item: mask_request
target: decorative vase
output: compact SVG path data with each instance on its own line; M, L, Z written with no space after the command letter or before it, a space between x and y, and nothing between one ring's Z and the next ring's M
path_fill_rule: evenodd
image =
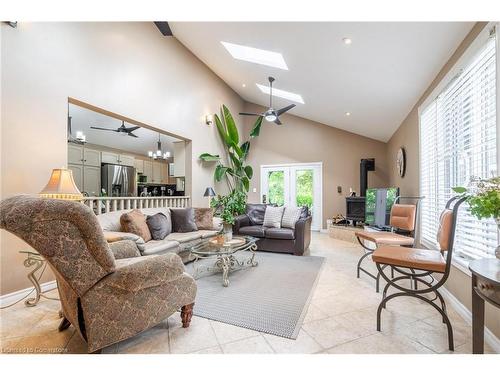
M497 224L498 239L500 242L500 217L499 217L495 219ZM495 251L495 255L497 259L500 259L500 245L498 245Z
M223 223L223 229L225 242L228 242L232 240L233 236L233 228L232 224L227 223Z

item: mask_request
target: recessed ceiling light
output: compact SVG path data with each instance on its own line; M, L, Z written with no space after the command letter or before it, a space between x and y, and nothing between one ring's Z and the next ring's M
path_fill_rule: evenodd
M243 83L242 86L244 89L246 86L246 84Z
M272 94L274 96L279 97L293 101L299 103L304 104L303 97L302 99L301 95L282 90L274 88L273 87ZM271 87L258 84L256 84L259 89L264 93L266 94L270 94L270 88Z
M233 58L259 64L273 67L285 70L289 70L281 53L279 53L261 49L221 41L221 44L226 48Z
M348 45L352 44L352 39L346 37L342 39L344 44Z
M346 116L350 116L352 114L349 112L345 112L345 113Z

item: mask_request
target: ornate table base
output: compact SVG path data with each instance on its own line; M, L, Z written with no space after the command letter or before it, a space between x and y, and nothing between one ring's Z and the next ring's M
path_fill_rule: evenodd
M25 259L23 263L26 268L35 267L28 273L27 277L33 285L35 289L35 296L27 299L24 302L26 307L33 307L37 305L39 301L42 296L48 299L56 299L54 298L46 297L43 293L40 285L39 280L43 273L44 269L43 269L38 277L36 273L45 265L45 259L39 254L34 252L28 251L19 251L23 254L26 254L27 258Z
M259 264L255 259L255 250L257 250L257 245L254 243L246 249L236 252L240 253L244 251L248 251L252 254L249 258L240 260L233 254L221 253L216 255L210 254L205 255L197 254L193 254L195 257L193 264L194 272L193 278L197 279L204 272L222 272L223 287L227 287L229 284L229 272L249 266L255 267ZM202 259L214 258L215 257L217 258L212 266L200 266L198 262Z

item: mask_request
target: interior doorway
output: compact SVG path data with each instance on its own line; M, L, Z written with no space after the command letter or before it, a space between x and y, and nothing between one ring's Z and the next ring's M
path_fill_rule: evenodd
M260 198L262 203L268 203L275 204L279 206L307 206L311 212L312 216L312 224L311 226L313 230L320 230L322 226L322 162L316 163L303 163L272 165L265 165L261 166L261 191Z

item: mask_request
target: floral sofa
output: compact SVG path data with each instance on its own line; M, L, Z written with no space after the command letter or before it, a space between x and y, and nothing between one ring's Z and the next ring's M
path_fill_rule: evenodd
M203 239L215 236L222 228L222 220L214 217L212 230L199 230L191 232L181 233L172 232L162 240L152 240L145 242L143 238L131 233L122 232L121 229L120 217L125 213L132 210L121 210L99 215L98 214L97 219L103 231L105 239L110 243L122 240L131 240L135 242L141 254L146 255L172 253L178 254L185 263L190 260L190 256L189 247ZM159 213L163 213L170 217L170 208L146 208L139 210L146 215L153 215Z

